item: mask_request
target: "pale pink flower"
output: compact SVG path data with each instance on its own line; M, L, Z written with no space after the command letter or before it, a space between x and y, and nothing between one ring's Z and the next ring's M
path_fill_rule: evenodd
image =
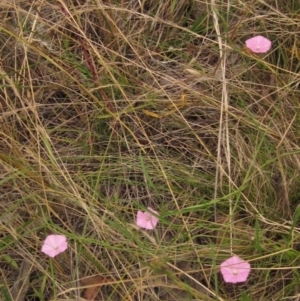
M235 255L221 263L220 267L221 269L221 273L223 277L225 282L229 283L233 283L244 282L246 281L250 272L251 268L250 264L239 257Z
M158 218L150 213L151 212L143 212L139 210L137 213L136 224L138 227L146 229L151 230L155 228L158 222ZM157 215L158 215L158 212L149 207L147 209Z
M247 48L256 53L264 53L268 51L271 47L271 43L272 44L270 40L262 36L258 35L249 39L245 41Z
M48 235L44 242L44 243L41 250L42 252L51 257L54 257L59 254L65 251L68 247L67 239L66 236L62 235L58 235L50 234L52 235Z

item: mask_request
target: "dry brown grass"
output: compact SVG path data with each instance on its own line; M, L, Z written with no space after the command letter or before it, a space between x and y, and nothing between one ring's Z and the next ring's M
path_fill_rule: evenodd
M216 1L117 1L75 0L41 1L2 0L0 4L1 78L0 103L1 115L0 148L1 195L0 204L0 289L2 300L85 300L86 277L97 276L90 282L106 278L95 300L298 300L299 230L298 214L300 153L299 144L299 111L300 7L298 1L231 1L230 5ZM248 283L236 286L225 284L219 273L219 264L228 257L231 251L249 261L253 268ZM63 233L69 238L70 249L52 261L40 252L42 242L48 233ZM153 233L139 230L134 224L136 211L148 206L155 208L160 212L160 224ZM254 55L245 48L244 41L255 34L266 35L273 43L271 51L264 55Z

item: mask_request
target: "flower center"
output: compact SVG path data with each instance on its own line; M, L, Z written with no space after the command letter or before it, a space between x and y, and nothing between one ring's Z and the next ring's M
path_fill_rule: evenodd
M238 273L237 269L233 269L232 271L233 275L236 275L234 276L238 275Z
M260 46L258 44L256 47L256 50L260 50Z
M53 246L54 250L57 250L59 248L57 247L59 246L55 245Z
M150 219L150 217L148 215L146 218L146 221L149 221Z

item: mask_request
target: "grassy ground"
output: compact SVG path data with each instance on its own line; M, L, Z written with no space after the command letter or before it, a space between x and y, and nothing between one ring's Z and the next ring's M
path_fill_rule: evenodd
M298 0L249 0L245 1L173 0L160 1L74 0L41 1L2 0L0 4L0 77L1 81L0 180L0 299L5 301L68 300L163 300L240 300L244 301L299 300L300 232L299 216L300 170L300 74L300 5ZM234 253L248 261L253 268L246 283L226 284L220 275L219 264ZM52 259L41 252L42 241L51 233L67 235L70 249ZM154 231L140 230L135 224L136 212L150 206L159 212L159 224ZM245 48L245 40L259 33L273 41L269 53L256 55Z

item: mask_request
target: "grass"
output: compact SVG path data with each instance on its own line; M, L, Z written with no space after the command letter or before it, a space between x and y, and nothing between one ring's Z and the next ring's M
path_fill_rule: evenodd
M5 301L82 300L173 300L237 300L242 301L299 300L300 231L299 218L299 177L300 159L299 136L299 83L299 17L300 7L298 1L188 1L178 0L156 1L74 1L4 1L0 5L0 54L1 161L0 237L0 299ZM224 282L218 266L233 253L248 261L253 269L246 283L230 284ZM45 236L53 233L67 235L70 249L52 260L40 251ZM159 212L159 225L154 231L144 231L135 225L136 212L150 206ZM267 54L255 55L245 48L244 41L258 33L272 40L272 48Z

